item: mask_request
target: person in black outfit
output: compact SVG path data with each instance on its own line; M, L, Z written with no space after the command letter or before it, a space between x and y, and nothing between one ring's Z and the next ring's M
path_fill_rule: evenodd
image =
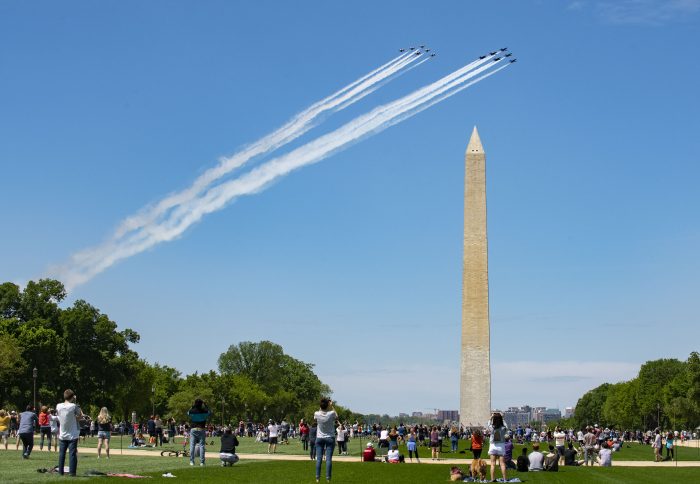
M522 452L522 453L517 459L516 465L518 473L519 472L528 472L529 468L529 460L527 456L527 447L523 447Z
M235 453L235 449L239 444L237 437L232 432L230 428L226 427L224 433L221 437L221 443L220 454L221 464L223 467L227 466L231 466L237 462L238 462L239 458Z
M316 447L314 444L316 440L317 436L317 424L314 420L309 430L309 441L311 442L310 449L310 460L316 460Z

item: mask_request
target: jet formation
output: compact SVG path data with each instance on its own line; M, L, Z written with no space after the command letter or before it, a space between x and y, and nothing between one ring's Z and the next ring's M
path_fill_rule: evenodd
M431 54L431 49L426 47L424 44L419 46L412 46L405 48L400 48L398 51L402 53L407 52L413 52L414 56L419 56L425 54L429 55L431 57L435 57L436 53L432 52ZM490 52L487 54L479 56L479 59L482 60L490 56L495 56L499 54L503 55L493 58L493 62L497 62L502 59L511 57L513 55L510 51L504 54L501 53L508 51L508 47L504 47L494 51ZM513 59L508 61L511 63L515 63L517 59Z
M419 46L413 46L405 48L399 48L399 52L403 53L412 51L415 56L419 56L425 54L430 56L428 57L434 57L437 55L435 52L431 52L431 49L426 47L424 44Z

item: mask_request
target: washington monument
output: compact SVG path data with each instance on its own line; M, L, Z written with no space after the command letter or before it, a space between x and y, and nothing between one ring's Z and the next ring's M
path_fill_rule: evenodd
M460 408L460 423L466 427L486 426L490 418L491 402L490 341L488 274L488 258L485 168L485 153L476 127L474 127L465 155L465 186L464 211L462 329L461 339Z

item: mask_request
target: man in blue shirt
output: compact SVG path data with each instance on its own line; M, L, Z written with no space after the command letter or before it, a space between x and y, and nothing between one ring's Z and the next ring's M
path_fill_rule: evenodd
M34 440L34 430L38 422L38 418L32 405L27 405L26 411L21 413L19 417L19 422L18 435L22 442L23 446L23 453L22 455L24 459L28 459L33 448Z

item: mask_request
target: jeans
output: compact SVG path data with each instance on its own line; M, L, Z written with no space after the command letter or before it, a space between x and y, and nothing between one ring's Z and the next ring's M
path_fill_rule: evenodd
M195 448L199 446L200 456L200 463L204 464L205 460L205 445L206 431L203 429L190 429L190 462L194 464L195 452Z
M332 470L332 459L335 443L335 439L331 436L326 438L317 438L315 443L316 453L316 478L320 479L321 466L322 464L322 459L325 452L326 460L326 479L330 481Z
M49 426L41 426L40 429L41 440L40 443L40 450L43 450L45 436L48 440L48 449L50 452L51 448L51 440L52 436L51 431L51 427Z
M59 474L63 476L65 463L66 449L69 453L69 473L71 476L75 476L77 471L77 451L78 439L72 440L61 440L59 442L59 458L58 460Z
M34 433L20 433L19 436L22 442L23 446L23 456L29 457L32 451L34 443Z
M592 447L584 447L584 462L587 467L589 464L589 459L590 461L590 466L594 465L595 461L596 455L595 449Z
M452 437L451 440L451 451L453 452L457 452L458 446L458 440L456 437Z
M316 451L315 438L313 442L312 440L309 447L309 453L311 461L316 459Z

